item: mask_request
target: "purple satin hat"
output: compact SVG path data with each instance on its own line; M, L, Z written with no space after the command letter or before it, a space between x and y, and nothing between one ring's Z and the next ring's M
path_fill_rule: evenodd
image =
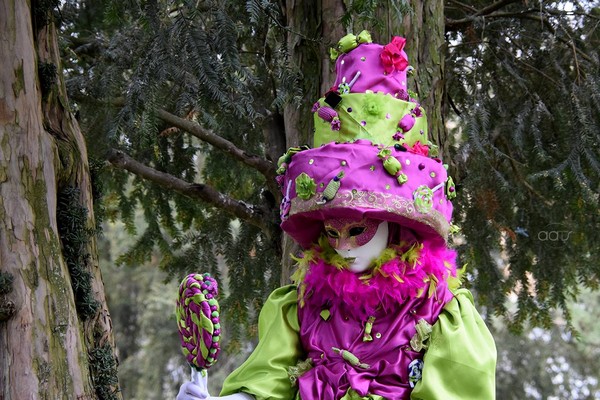
M446 241L451 229L452 207L451 199L455 196L455 186L437 155L437 147L427 140L427 118L415 95L407 86L407 77L412 69L408 64L404 50L405 39L395 36L388 45L372 44L369 33L364 31L357 36L348 35L341 39L332 56L336 61L336 80L331 90L313 106L316 148L291 148L279 161L278 180L283 196L281 207L281 228L302 246L307 247L316 242L323 230L323 220L331 218L372 218L396 223L414 230L424 237Z

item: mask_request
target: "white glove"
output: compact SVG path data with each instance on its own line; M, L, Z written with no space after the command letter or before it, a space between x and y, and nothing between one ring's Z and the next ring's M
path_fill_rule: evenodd
M251 400L255 400L253 396L245 393L238 393L222 397L211 397L208 392L207 381L207 375L206 371L201 373L192 369L192 381L186 383L181 386L178 394L175 400Z

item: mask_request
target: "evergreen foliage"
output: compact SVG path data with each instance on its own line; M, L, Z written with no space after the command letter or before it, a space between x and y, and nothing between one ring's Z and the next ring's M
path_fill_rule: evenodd
M110 345L107 342L105 345L96 347L90 350L89 354L90 364L93 371L94 386L95 388L96 394L100 400L113 400L118 399L115 393L114 387L118 384L117 371L117 363L113 356L113 351Z
M394 1L387 2L384 6L381 1L375 0L355 0L346 3L345 11L339 22L344 28L351 29L356 28L359 32L363 26L367 26L374 34L384 32L390 30L389 21L385 20L401 21L403 17L412 15L413 11L408 0ZM382 10L387 18L381 18ZM394 32L393 35L398 35L398 32Z
M136 174L114 167L106 181L106 215L109 220L123 220L127 231L138 236L135 244L117 260L122 265L136 266L148 262L158 249L167 278L179 278L194 270L210 272L226 283L232 295L222 301L224 314L247 326L255 327L257 311L268 292L279 284L281 249L277 217L279 194L272 179L275 143L267 131L280 120L285 106L300 101L311 78L289 60L290 46L300 46L308 53L318 52L320 43L290 29L279 3L267 0L190 2L186 1L124 2L112 1L71 1L62 5L63 31L70 98L76 100L92 152L101 159L114 148L124 152L145 167L188 182L190 190L211 187L221 194L218 200L202 202ZM598 289L600 271L598 233L600 98L598 12L589 5L576 3L449 1L446 5L446 117L458 125L449 137L451 152L444 155L458 188L455 219L462 226L461 257L470 266L468 283L491 313L507 317L514 332L530 324L550 328L557 307L570 322L569 302L584 287ZM377 30L377 1L349 1L346 23L362 22L367 29ZM191 122L204 133L226 139L228 144L215 146L180 122ZM248 211L248 220L237 219L222 199L234 199ZM237 344L242 337L242 325L227 324ZM135 209L142 208L145 223L140 233L135 223ZM517 311L506 307L506 296L517 296ZM228 267L226 276L220 275L218 260L224 259ZM407 15L405 2L391 12ZM177 124L166 122L170 116L180 116ZM262 169L251 163L264 160Z
M89 159L90 176L92 193L94 214L95 234L100 235L102 232L102 224L105 218L106 211L104 205L104 200L105 190L103 174L105 165L104 161L97 159Z
M284 139L283 107L307 105L304 92L321 83L289 57L293 47L301 48L306 59L323 59L326 45L290 28L281 3L268 0L222 1L67 0L61 7L63 51L70 99L75 100L92 156L105 160L113 148L124 152L144 166L190 183L190 190L209 187L247 207L250 222L236 218L224 203L201 201L116 166L99 174L106 187L105 219L124 222L124 230L137 239L118 259L113 274L121 301L110 299L124 372L133 380L151 376L152 386L123 389L149 399L165 392L164 372L173 365L168 344L175 334L174 320L171 329L159 320L170 308L156 287L164 279L174 284L191 271L211 272L220 281L225 295L221 300L230 350L243 349L246 338L256 334L256 316L267 294L280 283L282 250L277 226L279 194L272 180L273 162L284 151L273 138ZM495 333L507 376L500 370L498 398L515 398L506 390L533 375L512 372L521 368L539 378L532 387L544 394L562 396L545 372L548 355L573 350L567 364L580 366L571 376L593 376L593 363L573 341L572 302L584 288L598 289L600 270L598 194L600 190L600 82L599 78L600 13L593 3L450 1L446 2L446 77L446 118L458 126L449 132L450 152L444 156L458 189L455 218L462 228L459 252L468 269L467 284L477 292L480 305L488 305L488 318L498 315L508 319L510 330L530 332L530 326L544 326L543 335L515 337L503 329ZM412 15L406 2L382 2L368 0L344 2L347 10L340 23L360 30L382 31L382 5L393 18ZM229 145L217 145L165 119L171 115L228 141ZM163 271L159 278L145 270L158 263ZM567 327L553 327L561 309ZM528 362L514 358L533 348ZM552 343L568 343L564 349L548 349ZM570 391L574 398L585 398L585 391ZM143 328L154 332L158 339L140 333ZM516 299L516 307L506 302L506 297ZM136 220L141 209L143 224ZM92 165L93 176L101 170ZM265 161L259 169L255 160ZM550 342L538 340L549 335Z
M600 282L600 268L598 248L600 220L598 209L600 186L600 104L597 100L600 92L598 18L589 16L590 10L576 3L569 13L560 9L567 4L558 3L525 9L519 4L508 6L498 18L473 18L465 29L448 31L450 47L447 62L448 94L461 121L454 174L459 190L457 215L466 240L461 252L462 258L475 268L473 285L482 300L491 306L496 314L506 315L505 295L515 293L518 298L518 310L509 318L510 326L518 332L526 321L536 326L552 327L552 308L559 307L569 322L568 299L575 297L583 287L597 289ZM450 8L448 15L458 21L468 17L460 6ZM501 266L493 259L494 249L502 258Z
M12 286L14 279L13 275L9 273L1 272L0 270L0 295L5 295L11 292L12 290Z
M6 321L11 318L14 314L16 308L13 301L9 300L7 295L11 293L13 287L14 275L0 271L0 322Z
M278 194L274 189L274 166L268 177L181 130L165 124L156 112L162 109L192 121L243 150L244 156L265 158L267 153L263 125L267 115L282 114L281 106L298 98L297 73L287 64L282 29L273 29L273 24L280 23L281 13L276 3L252 1L246 2L190 2L156 2L133 8L119 2L67 2L61 14L71 22L63 24L66 41L73 54L91 55L93 62L83 56L66 61L70 76L68 87L80 111L81 123L87 129L91 155L104 158L109 148L118 148L145 165L193 184L208 185L229 198L239 199L252 210L262 209L268 204L268 214L264 218L273 228L268 232L244 225L235 229L231 225L240 225L233 216L220 212L209 204L201 203L114 168L105 179L105 213L110 220L122 219L131 233L139 235L136 243L118 259L117 263L133 266L147 263L156 248L162 253L161 267L175 280L194 270L207 271L222 280L215 260L223 256L229 264L229 282L239 297L223 302L224 313L237 316L236 322L253 324L256 309L279 282L280 233L276 227ZM144 210L145 227L138 233L134 222L136 206ZM85 31L90 35L86 44L78 34ZM101 22L92 15L104 15Z
M80 204L80 189L68 185L58 193L57 221L58 229L63 249L64 258L69 270L77 310L82 320L87 320L94 317L99 306L98 302L94 297L92 290L92 275L89 270L88 262L90 255L86 249L91 235L95 233L93 229L86 227L88 210Z
M55 64L51 63L42 62L38 62L38 74L40 82L41 90L43 98L45 99L49 93L52 87L56 84L57 80L57 68Z
M9 319L14 315L15 311L15 306L14 302L10 301L7 295L12 291L15 278L11 273L5 272L0 271L0 322L5 321Z

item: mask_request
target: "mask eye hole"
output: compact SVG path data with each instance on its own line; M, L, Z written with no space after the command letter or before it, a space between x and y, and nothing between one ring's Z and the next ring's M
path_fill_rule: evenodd
M329 238L338 239L339 237L339 233L337 230L331 229L326 229L326 233Z
M350 228L349 233L350 237L358 236L359 235L365 232L366 228L367 227L361 226L358 226Z

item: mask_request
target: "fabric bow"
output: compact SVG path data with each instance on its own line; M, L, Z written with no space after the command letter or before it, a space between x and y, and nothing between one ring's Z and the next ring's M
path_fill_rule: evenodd
M337 59L340 54L347 53L354 49L359 45L363 43L371 43L372 39L370 33L366 30L364 30L357 35L349 34L341 38L337 45L337 48L333 49L334 48L330 49L330 56L333 62Z
M395 36L392 40L388 45L384 46L383 50L381 54L381 59L384 66L384 70L387 75L395 71L401 71L405 70L408 66L408 60L401 54L406 42L406 39L401 37Z

